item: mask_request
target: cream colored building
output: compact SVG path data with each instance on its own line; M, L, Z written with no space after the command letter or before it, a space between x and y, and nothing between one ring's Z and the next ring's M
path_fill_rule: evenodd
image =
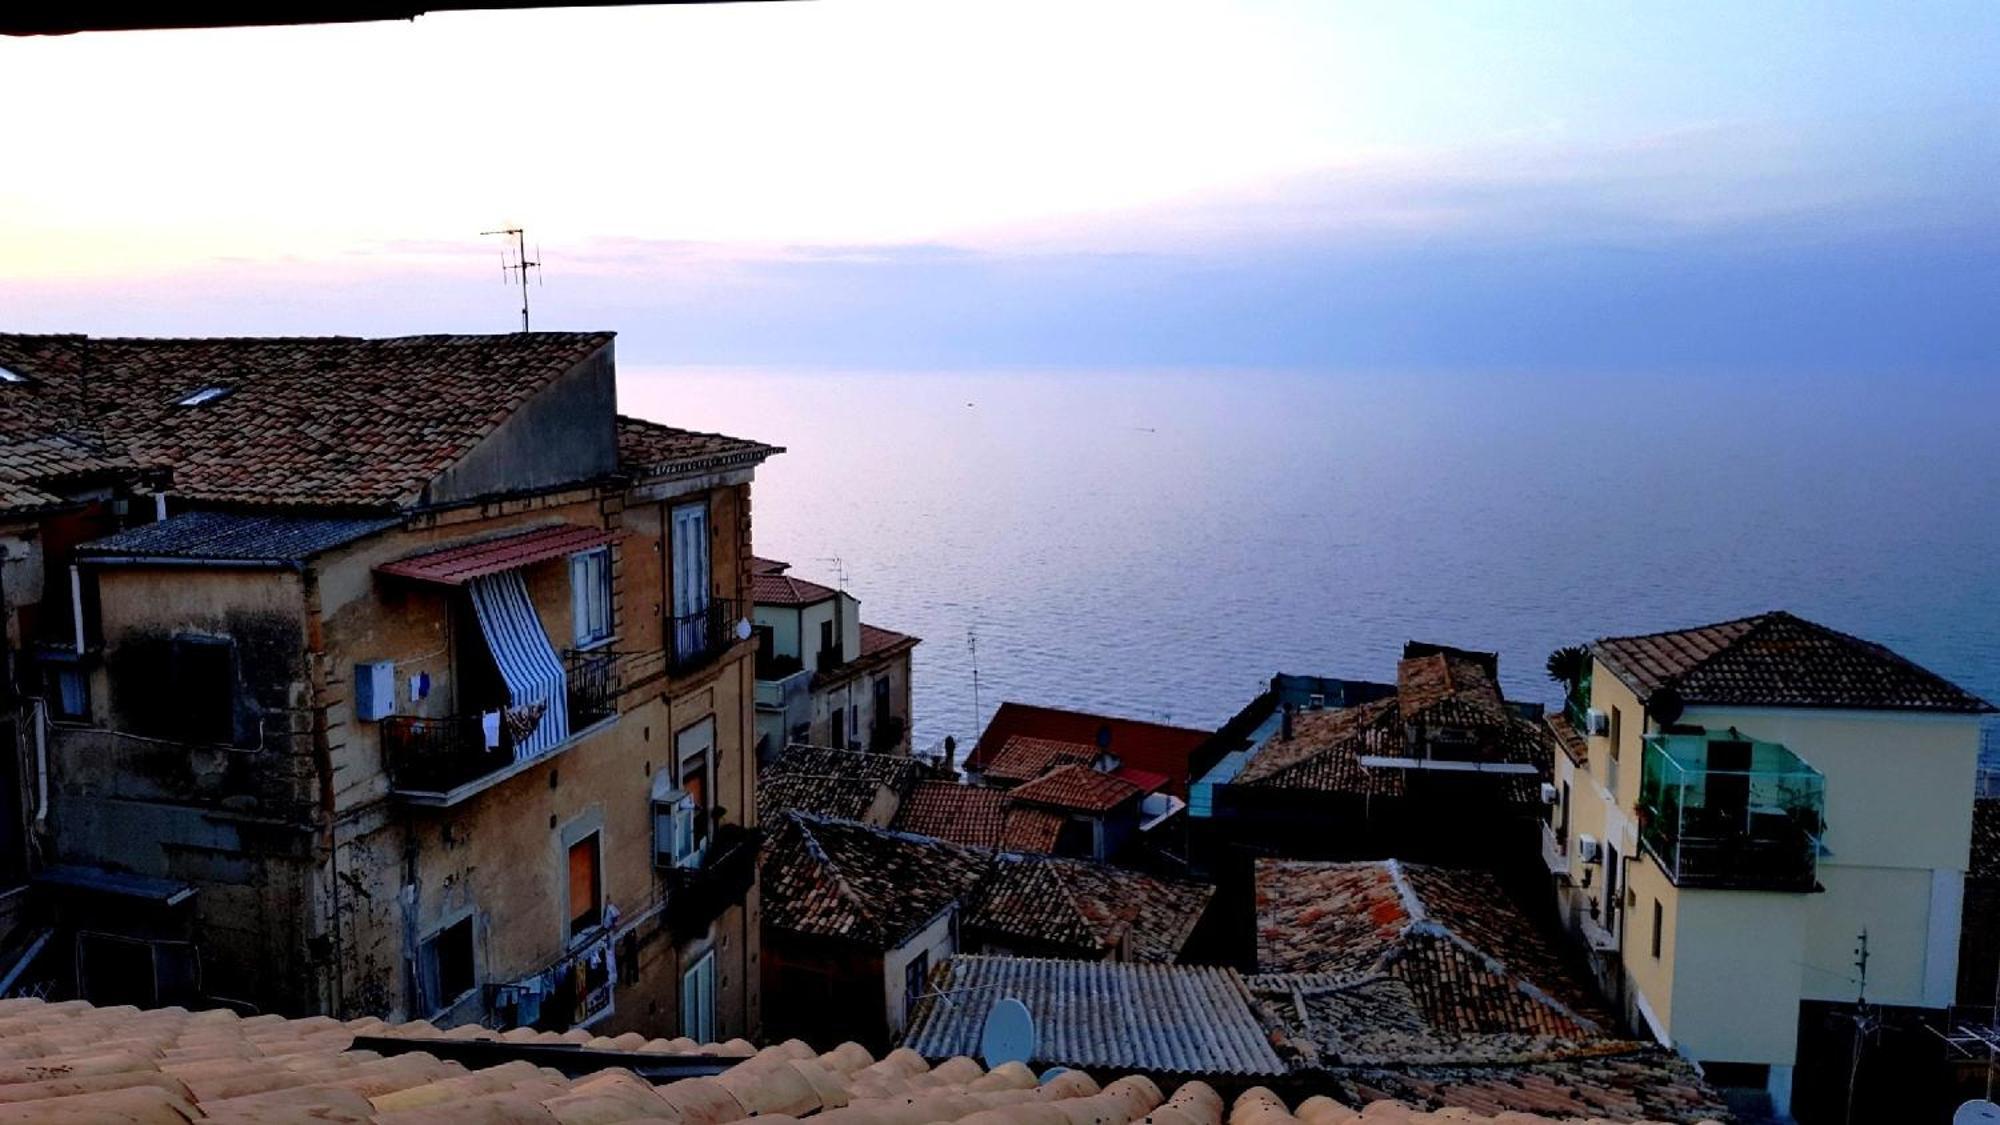
M1788 1112L1802 1002L1857 1000L1857 950L1866 932L1868 1001L1934 1009L1952 1002L1981 717L1991 706L1882 647L1779 612L1691 629L1596 641L1562 716L1549 719L1562 740L1543 846L1565 921L1589 946L1600 980L1636 1026L1702 1063L1719 1083L1766 1085L1778 1112Z
M788 562L753 558L754 625L757 633L757 731L760 756L768 763L790 743L905 755L910 752L912 652L920 639L862 622L859 602L852 594L790 575Z

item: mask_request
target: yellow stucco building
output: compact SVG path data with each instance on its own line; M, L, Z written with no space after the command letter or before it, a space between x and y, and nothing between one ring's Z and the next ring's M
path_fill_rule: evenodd
M1699 1061L1721 1085L1764 1084L1778 1113L1788 1112L1802 1002L1854 1002L1860 990L1856 951L1866 933L1868 1001L1933 1009L1951 1003L1955 983L1963 883L1969 852L1980 721L1992 706L1883 647L1780 612L1688 629L1599 640L1588 647L1562 715L1550 718L1565 751L1556 760L1544 849L1564 922L1589 946L1598 976L1634 1025Z

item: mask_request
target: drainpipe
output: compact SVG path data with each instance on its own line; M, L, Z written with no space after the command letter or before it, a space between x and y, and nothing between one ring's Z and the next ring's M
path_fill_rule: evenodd
M84 632L84 615L81 589L80 568L72 562L70 569L75 653L80 656L85 653L86 647Z

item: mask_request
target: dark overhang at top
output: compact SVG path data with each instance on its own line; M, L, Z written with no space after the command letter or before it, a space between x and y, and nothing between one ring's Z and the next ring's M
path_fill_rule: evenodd
M624 7L651 4L740 3L746 0L484 0L478 3L449 0L313 0L284 4L200 0L171 4L136 5L95 0L24 0L0 6L0 34L22 36L71 34L81 32L275 26L408 20L434 12L586 7Z

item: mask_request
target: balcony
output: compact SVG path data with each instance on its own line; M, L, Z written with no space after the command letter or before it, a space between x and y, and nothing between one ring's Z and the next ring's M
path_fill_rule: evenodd
M710 601L707 607L696 612L668 619L666 662L669 672L679 675L695 671L711 663L736 642L735 627L740 617L737 600L716 598Z
M507 721L498 722L495 737L488 738L487 715L481 712L437 717L396 715L381 720L380 730L382 748L395 791L418 804L453 805L532 764L559 753L618 714L619 697L634 655L600 649L568 652L564 657L569 737L551 748L526 760L516 758L517 733Z
M1814 891L1816 863L1824 827L1824 776L1781 744L1750 739L1733 731L1648 735L1645 741L1638 812L1641 842L1677 886L1800 891Z
M663 870L668 885L665 915L668 926L678 940L684 940L699 933L731 906L741 903L755 881L759 839L757 831L732 824L719 826L702 851L698 862Z

